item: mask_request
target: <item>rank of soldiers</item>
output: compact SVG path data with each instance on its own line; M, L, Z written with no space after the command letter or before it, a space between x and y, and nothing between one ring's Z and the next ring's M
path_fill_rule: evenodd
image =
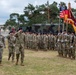
M67 58L67 57L71 59L75 59L75 55L76 43L76 37L73 33L69 34L69 33L67 34L66 32L60 33L57 35L49 34L51 33L47 34L34 33L28 32L23 32L22 29L19 29L18 32L15 32L11 31L7 37L8 41L8 48L9 52L8 56L8 60L10 60L10 58L12 58L12 62L14 62L14 58L16 54L16 65L20 64L19 63L19 59L21 54L21 65L24 66L23 61L24 63L24 49L32 49L37 51L39 50L43 50L45 51L50 50L54 50L58 51L58 55L61 57L63 57ZM1 34L0 39L0 65L2 61L3 46L4 48L4 45L5 47L4 38Z

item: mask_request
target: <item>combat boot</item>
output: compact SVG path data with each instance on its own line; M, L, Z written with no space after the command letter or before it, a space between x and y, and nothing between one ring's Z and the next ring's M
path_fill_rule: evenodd
M16 61L16 65L18 65L18 61Z
M21 66L24 66L23 61L21 61Z
M8 59L9 62L11 55L11 54L10 52Z
M22 64L21 62L21 66L24 66L23 62Z
M2 62L0 60L0 66L2 66Z

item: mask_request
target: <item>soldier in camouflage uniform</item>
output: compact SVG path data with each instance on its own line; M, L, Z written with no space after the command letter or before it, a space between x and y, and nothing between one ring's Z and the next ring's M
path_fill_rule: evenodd
M25 32L25 49L27 49L27 32Z
M33 34L33 42L32 46L33 44L33 49L34 49L38 50L37 43L37 36L34 32Z
M48 34L48 48L50 51L51 47L51 41L50 43L51 39L51 34Z
M43 49L44 47L43 38L44 40L43 34L41 34L40 37L40 49Z
M11 31L9 35L8 37L7 35L8 42L8 46L9 52L8 59L9 61L11 56L12 58L12 63L14 61L15 53L15 39L13 31Z
M74 44L74 53L73 56L74 54L74 58L75 60L75 56L76 46L76 36L74 34L73 46Z
M37 48L40 49L41 41L41 37L40 33L38 33L37 38Z
M59 41L60 49L59 47L60 51L60 56L63 56L64 45L63 40L63 34L61 33L59 37L60 43Z
M62 46L63 52L63 57L67 57L68 53L68 40L67 35L68 37L67 33L63 32L62 36L63 42L63 48Z
M58 49L57 48L57 35L54 35L54 50Z
M55 48L55 40L56 40L54 35L52 33L51 38L51 47L53 51Z
M4 37L0 34L0 67L2 64L2 58L3 50L5 43Z
M24 51L25 39L25 35L26 34L22 33L22 28L20 28L18 32L15 34L16 40L16 65L18 65L20 54L21 56L21 66L24 66L23 62L24 60Z
M70 45L69 54L69 58L75 59L75 54L74 41L74 35L73 32L70 36Z
M48 48L48 37L45 33L44 36L42 37L44 37L43 41L44 45L44 49L47 50Z
M57 37L57 48L59 56L63 56L63 52L61 46L61 33L59 33Z

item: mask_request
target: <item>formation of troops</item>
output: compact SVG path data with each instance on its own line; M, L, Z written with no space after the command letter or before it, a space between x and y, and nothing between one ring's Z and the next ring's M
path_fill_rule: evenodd
M49 50L53 50L58 51L58 55L61 57L63 57L67 58L67 57L71 59L75 59L75 55L76 43L76 36L72 33L70 34L65 32L65 31L62 33L58 33L58 35L54 35L49 33L49 34L31 33L33 32L23 32L22 28L20 28L17 32L11 31L7 37L8 41L8 51L9 49L8 53L9 51L8 58L8 62L11 58L13 63L16 55L16 65L20 64L19 63L19 57L21 61L21 66L24 66L23 61L24 63L24 50L27 49L32 49L38 51L38 50L42 50L46 51ZM2 58L3 49L5 45L5 43L4 38L0 33L0 64L1 66Z

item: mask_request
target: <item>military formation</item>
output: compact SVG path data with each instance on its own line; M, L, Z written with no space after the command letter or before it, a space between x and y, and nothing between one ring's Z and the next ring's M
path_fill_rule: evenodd
M39 34L29 32L25 32L25 48L28 49L42 50L46 50L44 51L51 50L55 50L55 48L56 36L55 36L52 34L43 34L37 33Z
M25 55L24 51L25 49L29 50L29 49L33 50L32 49L37 51L40 50L45 50L43 51L51 50L58 51L58 55L61 57L69 58L71 59L75 59L75 55L76 43L76 37L73 33L69 33L71 34L65 32L59 33L57 34L59 35L54 35L51 33L45 34L37 33L27 32L23 32L22 28L21 28L16 32L11 31L7 37L8 41L8 61L11 60L12 60L13 63L15 59L15 55L16 56L16 60L15 64L17 65L19 64L19 60L20 58L21 66L24 66L24 53ZM2 61L2 55L4 46L5 46L4 38L1 34L0 37L0 65Z
M76 43L76 37L73 33L69 34L68 32L68 35L65 31L64 33L59 33L57 37L57 48L59 56L67 58L67 57L73 59L75 59L75 55Z

